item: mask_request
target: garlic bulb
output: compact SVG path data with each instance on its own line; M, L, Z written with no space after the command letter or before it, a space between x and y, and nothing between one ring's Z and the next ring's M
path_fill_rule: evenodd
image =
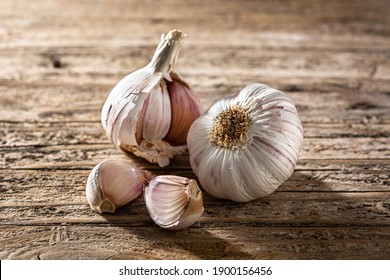
M188 131L193 121L204 112L198 97L174 70L176 60L185 35L180 30L172 30L166 36L162 36L161 40L151 61L148 65L124 77L112 90L103 106L101 116L102 124L110 140L116 147L133 153L153 163L157 163L161 166L168 166L170 158L186 150L186 140Z
M269 195L277 189L294 171L303 140L303 129L293 101L284 93L263 84L251 84L242 89L238 95L221 99L211 106L208 111L194 122L189 132L187 141L190 157L191 165L203 188L214 197L228 199L239 202L245 202Z
M156 224L163 228L173 230L177 230L186 228L197 222L204 211L202 193L195 180L190 179L183 177L171 175L167 175L165 176L158 176L151 180L148 185L144 188L144 197L146 206L151 217Z
M133 200L142 194L143 187L147 182L147 175L140 169L131 165L125 161L115 160L108 160L100 163L93 168L87 180L86 189L86 197L92 209L99 213L107 212L114 213L118 207L122 206Z

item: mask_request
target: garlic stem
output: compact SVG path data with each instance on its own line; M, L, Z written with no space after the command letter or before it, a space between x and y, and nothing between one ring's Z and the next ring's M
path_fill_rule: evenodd
M154 70L151 72L160 72L164 73L173 72L174 68L182 43L183 38L184 39L186 35L182 32L178 30L172 30L165 36L163 35L151 61L148 66ZM172 81L168 74L163 76L169 81Z

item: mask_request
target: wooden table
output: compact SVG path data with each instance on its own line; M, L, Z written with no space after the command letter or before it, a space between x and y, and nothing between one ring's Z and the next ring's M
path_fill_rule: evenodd
M0 8L0 259L390 259L390 10L388 1L270 1L177 1L97 1L1 0ZM100 124L100 110L109 92L119 79L148 62L159 40L161 34L175 28L187 33L176 68L199 95L206 108L221 97L234 94L247 84L255 82L265 83L287 92L295 102L305 129L304 146L294 174L271 196L248 203L234 203L204 195L205 212L200 221L188 229L175 232L164 230L155 225L148 215L142 197L113 215L98 215L90 209L85 196L86 179L93 166L107 158L127 159L155 174L175 174L195 178L189 164L188 152L178 157L168 167L161 169L142 160L130 159L110 144Z

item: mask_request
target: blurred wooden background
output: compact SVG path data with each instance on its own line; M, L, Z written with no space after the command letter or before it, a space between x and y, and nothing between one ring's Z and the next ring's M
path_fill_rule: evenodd
M129 0L97 1L1 0L0 5L0 259L390 259L390 1L310 1L306 0L286 1L178 1L141 1ZM152 56L161 34L175 28L187 33L176 68L199 95L206 108L221 97L234 94L248 83L262 82L284 91L295 101L305 130L304 146L295 173L275 193L266 198L242 204L216 199L204 193L205 213L199 222L189 229L173 232L160 229L150 219L141 197L114 215L98 215L91 210L85 198L85 181L92 167L104 159L113 158L126 159L125 155L115 150L106 137L100 123L100 110L111 88L126 74L146 64ZM164 170L138 159L134 162L155 174L176 174L195 178L188 162L188 154L183 154Z

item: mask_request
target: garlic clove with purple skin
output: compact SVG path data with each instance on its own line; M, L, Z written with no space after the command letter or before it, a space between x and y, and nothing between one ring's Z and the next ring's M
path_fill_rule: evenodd
M199 220L204 210L203 205L203 198L202 193L195 180L189 179L184 177L171 175L166 175L154 177L144 189L144 198L147 209L153 221L158 225L163 228L171 230L178 230L186 228L192 225Z
M86 194L87 200L93 210L101 214L104 212L114 213L118 207L120 207L139 197L142 193L144 185L148 182L146 173L140 169L124 161L118 160L108 160L100 163L93 168L87 180L86 189Z
M202 106L199 99L195 93L191 90L189 86L176 75L172 75L172 82L168 82L168 90L170 94L171 106L172 113L171 118L170 127L168 132L164 139L166 141L170 143L175 146L182 145L186 145L187 135L189 130L193 122L203 113Z
M187 142L190 156L191 166L205 191L217 198L229 199L238 202L245 202L269 195L275 191L294 171L303 142L303 128L293 101L284 93L263 84L251 84L242 89L239 94L219 100L211 106L207 112L193 123L188 134Z

